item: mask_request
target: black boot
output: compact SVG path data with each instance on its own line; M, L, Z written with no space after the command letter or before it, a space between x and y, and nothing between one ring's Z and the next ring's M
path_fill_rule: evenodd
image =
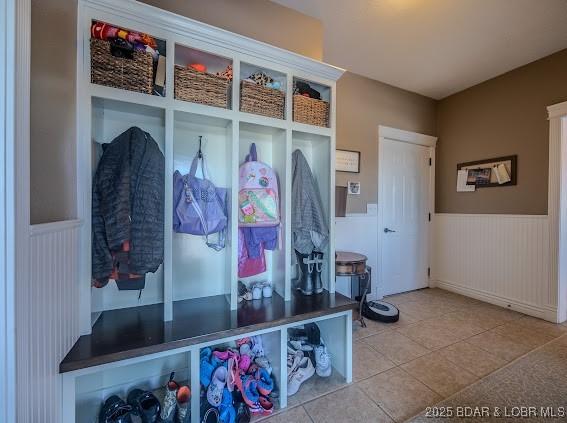
M313 281L313 290L315 294L319 294L323 292L323 284L321 276L322 275L323 257L323 252L313 252L313 261L315 262L313 265L312 279Z
M312 277L314 270L314 265L309 263L311 260L311 255L303 254L296 250L295 251L301 275L300 274L297 280L297 284L296 288L304 295L312 295L314 292L314 281Z

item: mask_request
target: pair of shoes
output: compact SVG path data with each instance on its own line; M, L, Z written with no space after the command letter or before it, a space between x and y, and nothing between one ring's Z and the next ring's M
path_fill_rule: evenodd
M315 373L315 369L310 358L304 355L303 350L296 350L288 346L287 372L288 376L288 395L290 396L297 393L302 383L312 377Z
M332 372L331 355L329 354L322 338L319 338L319 345L313 345L306 341L294 341L292 340L288 341L288 358L291 351L299 351L306 355L310 356L315 364L316 374L321 377L329 377Z
M273 294L272 285L269 281L260 281L252 284L250 288L252 292L252 297L254 300L261 299L262 297L266 298L270 298Z
M242 281L238 281L238 301L239 303L245 300L249 301L253 299L252 293L246 286Z
M137 416L139 421L143 423L151 423L155 422L160 413L161 406L159 401L152 392L139 389L134 389L127 395L127 402L116 395L113 395L106 400L101 408L99 415L99 423L129 423L133 422L133 417Z
M191 392L188 386L182 386L174 380L174 372L172 372L169 380L166 384L165 391L165 395L160 415L160 422L167 423L188 423L191 419L190 404Z

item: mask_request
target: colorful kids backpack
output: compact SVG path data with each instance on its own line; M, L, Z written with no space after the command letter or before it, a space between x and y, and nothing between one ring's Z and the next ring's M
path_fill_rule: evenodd
M250 145L250 152L245 161L240 167L239 174L239 226L260 227L278 226L280 224L279 201L279 197L277 175L270 166L257 160L257 154L255 142Z

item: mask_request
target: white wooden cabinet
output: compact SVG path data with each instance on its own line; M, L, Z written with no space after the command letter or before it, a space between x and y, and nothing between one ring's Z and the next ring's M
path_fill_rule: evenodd
M77 143L79 214L84 223L80 243L80 292L81 332L89 337L93 326L103 313L114 310L163 304L163 325L173 320L175 305L188 301L222 297L235 316L240 307L237 301L238 170L252 142L256 143L260 160L272 166L279 178L281 226L281 248L266 253L267 271L256 278L270 280L282 306L278 313L292 318L293 322L269 326L211 340L188 342L183 346L118 360L108 360L63 371L63 414L67 422L94 422L101 402L113 392L124 396L134 386L151 389L162 386L170 372L175 370L180 379L191 380L193 421L197 423L199 414L199 352L203 347L229 344L243 335L264 334L273 363L275 377L281 392L279 408L287 407L286 345L288 328L311 321L318 322L334 361L335 377L329 380L329 387L352 381L352 314L348 307L336 308L334 268L335 98L336 81L344 70L132 0L79 0L77 34ZM165 157L165 229L164 262L156 273L147 275L145 288L140 297L138 291L119 291L113 281L101 289L91 288L91 202L92 180L100 155L100 143L107 143L132 126L139 126L156 140ZM303 316L294 314L292 281L297 272L291 242L291 170L292 152L297 149L303 150L319 186L330 231L330 241L325 255L324 282L329 298L329 309ZM152 35L166 42L166 81L165 96L144 94L90 83L90 28L93 20ZM186 173L198 147L199 136L203 136L203 149L211 178L217 186L228 188L231 198L227 247L218 252L208 248L200 237L174 233L172 229L172 180L174 169ZM194 61L205 63L211 71L221 71L228 64L232 64L234 77L230 94L230 107L224 109L174 99L174 64L186 65ZM259 68L279 80L285 92L285 119L271 118L239 111L240 80ZM311 83L330 104L330 127L319 127L293 121L293 85L296 78Z

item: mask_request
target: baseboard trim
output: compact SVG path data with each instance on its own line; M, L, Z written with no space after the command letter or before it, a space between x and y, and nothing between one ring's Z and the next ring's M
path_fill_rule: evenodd
M451 282L436 280L430 282L430 287L436 287L459 294L516 311L551 322L556 323L558 318L557 313L557 309L553 307L538 306L533 304L525 303L512 299L499 296L495 294L467 287Z

